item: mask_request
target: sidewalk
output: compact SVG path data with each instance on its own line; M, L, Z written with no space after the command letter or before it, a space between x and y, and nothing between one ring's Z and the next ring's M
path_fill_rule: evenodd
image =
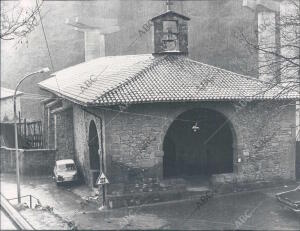
M0 194L1 200L1 213L3 212L8 216L6 217L11 219L10 220L15 227L16 228L23 230L32 230L33 228L29 222L22 216L20 214L7 200L2 194Z
M29 198L22 198L22 203L26 202L25 206L18 206L18 209L23 216L37 229L45 229L64 230L73 228L75 224L72 219L73 214L91 210L96 211L98 206L85 204L81 198L67 189L62 187L57 187L51 177L44 177L40 178L36 177L21 177L21 196L32 195L40 200L42 207L38 207L33 209L29 209ZM17 197L15 179L15 175L11 174L1 174L1 192L5 197L9 199ZM17 200L10 200L10 203L17 205ZM35 200L33 200L33 208L36 205Z

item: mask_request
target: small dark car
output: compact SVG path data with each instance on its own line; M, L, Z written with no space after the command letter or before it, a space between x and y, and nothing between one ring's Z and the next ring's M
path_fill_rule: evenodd
M289 191L283 192L276 194L276 197L282 206L295 212L299 214L300 214L300 186L296 187L298 188Z

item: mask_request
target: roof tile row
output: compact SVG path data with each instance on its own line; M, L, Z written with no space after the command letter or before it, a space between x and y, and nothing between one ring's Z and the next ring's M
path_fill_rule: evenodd
M287 92L283 91L283 87L279 85L274 85L260 81L251 77L238 74L192 60L185 56L172 54L164 55L158 55L147 54L143 55L113 56L100 58L68 68L58 72L51 78L39 83L41 87L54 93L84 105L110 105L126 103L161 102L171 102L217 100L268 99L299 99L299 93L293 90ZM88 80L90 84L86 84Z

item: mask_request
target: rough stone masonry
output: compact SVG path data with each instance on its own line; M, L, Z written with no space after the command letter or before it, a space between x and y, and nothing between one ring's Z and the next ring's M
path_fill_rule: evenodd
M272 101L256 101L248 102L245 107L237 111L235 102L217 102L180 103L172 104L162 103L143 105L131 105L125 111L121 111L116 107L83 110L80 106L74 105L72 110L60 115L61 120L67 120L66 126L57 127L57 135L60 139L57 149L63 151L60 157L74 157L82 172L87 183L92 186L92 177L89 171L89 136L89 125L93 119L98 127L99 143L103 142L103 149L105 171L110 182L107 189L107 195L118 196L136 193L162 191L163 174L163 142L168 129L177 117L185 111L195 108L208 108L220 112L228 119L234 135L233 150L233 173L216 175L213 179L215 184L228 183L240 185L258 182L274 182L295 179L295 138L291 121L295 121L295 106L288 101L280 101L276 102ZM73 150L70 138L74 137ZM68 149L64 144L68 144Z

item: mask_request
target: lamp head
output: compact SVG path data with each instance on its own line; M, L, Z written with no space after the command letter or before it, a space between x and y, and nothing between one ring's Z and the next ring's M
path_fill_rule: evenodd
M197 126L197 122L194 123L196 124L192 126L192 130L195 132L199 131L200 129L198 125Z

